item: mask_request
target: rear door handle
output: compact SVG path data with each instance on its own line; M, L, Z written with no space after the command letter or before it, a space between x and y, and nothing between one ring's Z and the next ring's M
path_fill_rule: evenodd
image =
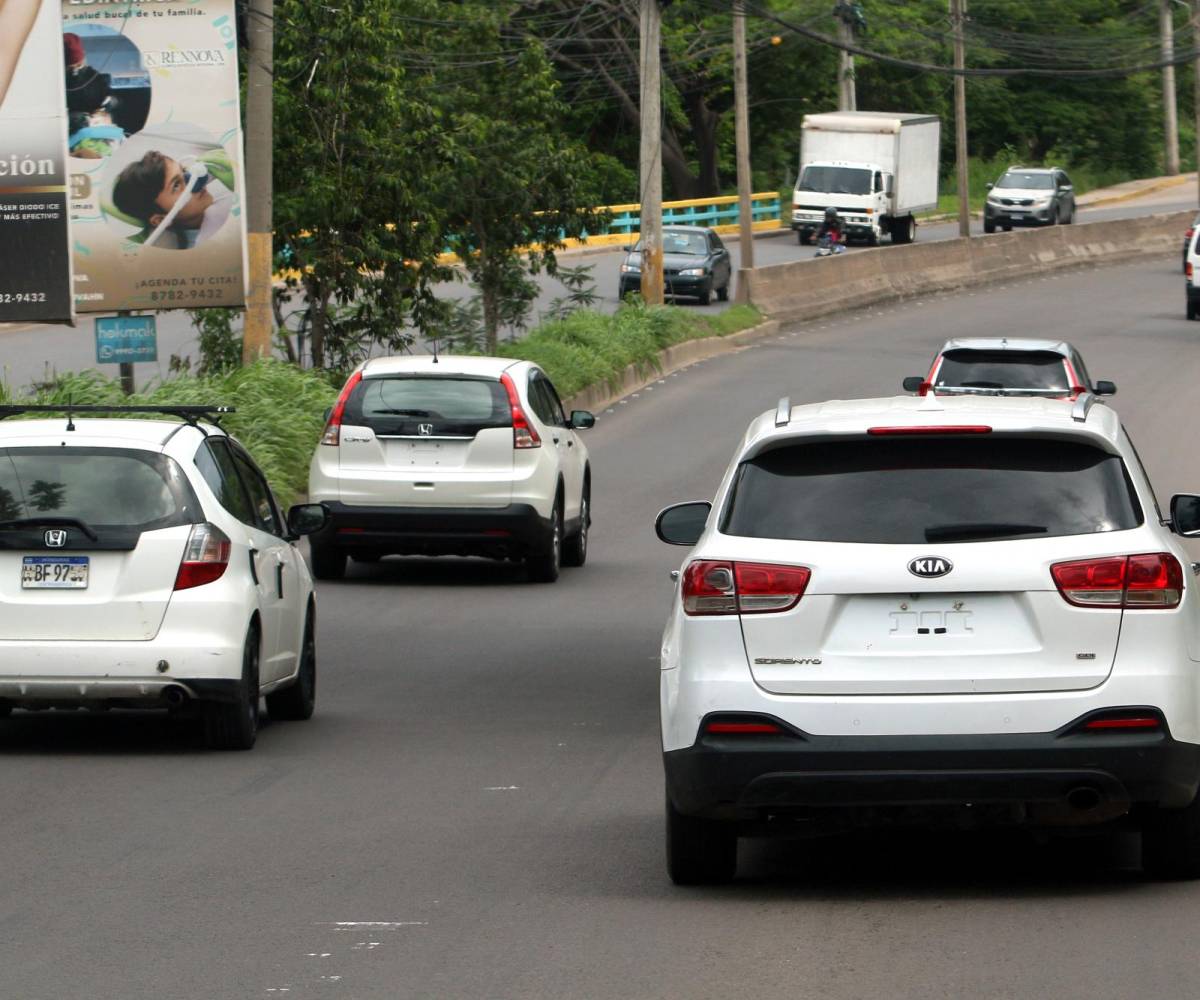
M284 566L282 561L276 563L276 572L277 596L281 601L284 597Z
M260 581L257 570L257 557L260 551L254 548L249 548L249 561L252 578L256 586L259 585Z

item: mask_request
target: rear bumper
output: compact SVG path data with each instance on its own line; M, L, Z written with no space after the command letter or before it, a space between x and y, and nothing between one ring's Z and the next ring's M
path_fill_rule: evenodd
M499 508L431 508L351 506L327 500L324 504L330 515L327 527L310 538L312 544L343 549L352 555L357 551L376 554L481 555L500 557L520 555L532 548L541 546L550 538L551 520L542 517L531 504L512 504Z
M789 728L788 736L701 736L693 746L663 754L669 796L680 813L716 819L754 821L781 814L824 820L859 809L975 810L978 816L991 811L1009 822L1052 825L1098 823L1121 815L1138 805L1184 806L1195 797L1200 780L1200 745L1175 741L1168 733L1104 735L1055 733L979 736L832 737L803 734Z
M239 696L242 687L240 679L216 678L176 678L160 675L156 677L29 677L0 679L0 702L27 708L45 708L54 706L75 707L91 705L107 705L141 707L168 707L168 695L173 691L182 692L184 699L180 704L195 700L233 702Z
M1187 301L1190 303L1200 303L1200 287L1196 286L1190 281L1187 282Z

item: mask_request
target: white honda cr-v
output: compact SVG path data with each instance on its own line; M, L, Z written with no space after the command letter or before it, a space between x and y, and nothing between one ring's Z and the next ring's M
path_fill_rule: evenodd
M586 558L591 514L592 475L587 451L577 431L594 425L593 415L583 410L565 414L557 392L543 371L531 363L500 358L440 356L378 358L365 362L350 376L333 408L310 466L309 497L329 510L329 525L310 539L313 571L318 580L343 577L348 556L367 563L391 554L472 555L524 561L531 579L553 583L562 565L582 566Z
M1141 829L1146 870L1166 876L1200 876L1200 600L1180 537L1200 534L1200 496L1176 496L1165 520L1137 455L1115 412L1088 394L1076 401L929 396L780 407L752 423L712 502L668 507L657 523L662 540L692 547L681 573L662 645L661 698L669 872L680 883L727 880L735 874L737 836L819 833L872 823L1074 825L1129 824Z
M309 719L314 709L316 676L315 607L311 577L294 544L299 535L323 527L325 513L317 504L293 508L284 522L265 478L243 448L211 421L230 411L206 407L75 407L71 416L31 420L3 419L54 408L13 405L0 408L0 717L20 708L126 707L200 711L211 748L248 749L256 740L260 694L274 719ZM174 415L179 421L83 418L76 415L94 411Z

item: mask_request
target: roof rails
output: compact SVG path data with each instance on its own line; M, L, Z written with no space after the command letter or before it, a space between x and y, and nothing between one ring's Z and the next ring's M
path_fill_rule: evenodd
M1098 397L1091 392L1083 392L1077 398L1072 407L1072 419L1077 422L1086 422L1090 410L1098 401Z
M66 414L68 423L66 430L74 431L73 415L78 414L149 414L175 416L195 427L202 419L218 427L222 418L237 411L234 407L210 405L131 405L75 404L69 402L65 404L10 404L0 405L0 421L8 417L33 413Z
M791 406L790 397L785 396L780 399L778 403L775 418L775 427L781 427L786 426L790 423L791 411Z

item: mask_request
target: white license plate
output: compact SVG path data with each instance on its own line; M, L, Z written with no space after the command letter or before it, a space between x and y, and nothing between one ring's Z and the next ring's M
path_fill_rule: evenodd
M1024 213L1012 213L1010 218L1014 220L1022 220L1026 217Z
M86 589L88 585L89 569L89 556L28 556L23 558L21 582L22 589Z

